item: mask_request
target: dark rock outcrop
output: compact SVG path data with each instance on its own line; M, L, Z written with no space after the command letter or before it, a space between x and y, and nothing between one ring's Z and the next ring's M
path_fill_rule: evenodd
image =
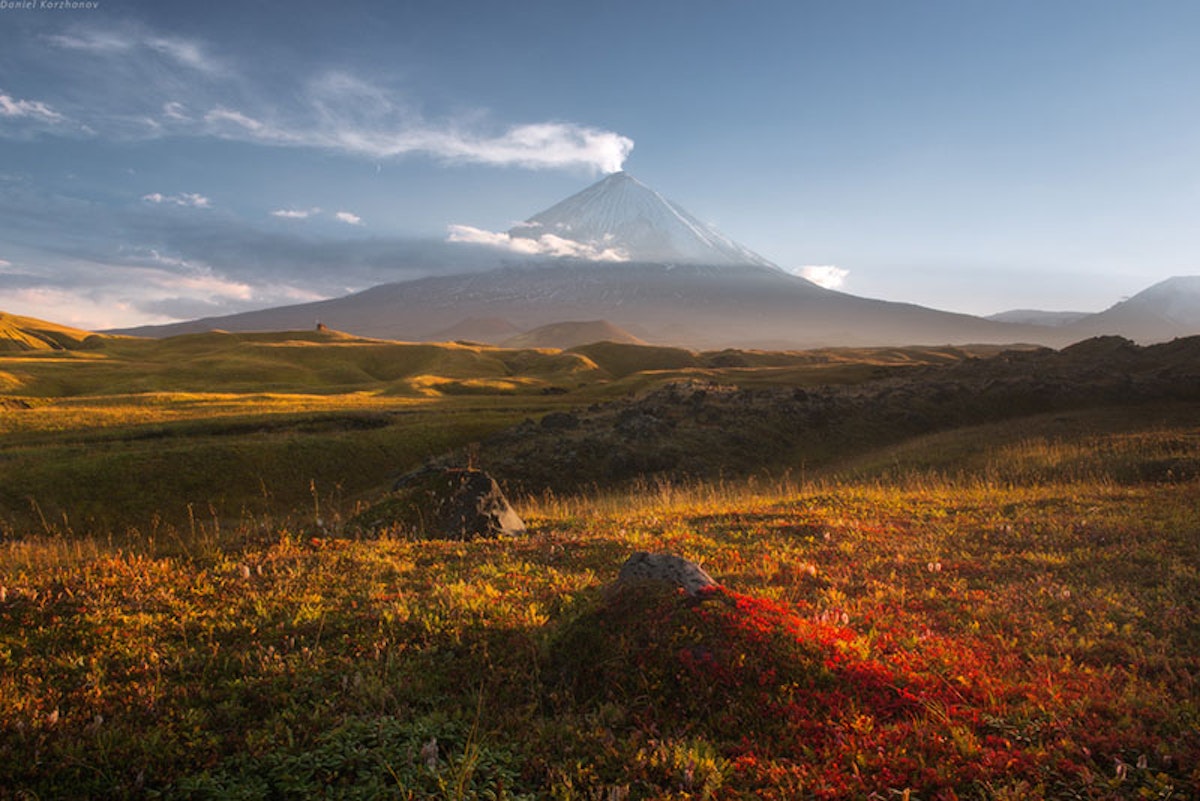
M831 382L798 387L724 385L691 378L660 385L640 395L573 411L571 425L530 423L493 435L484 442L480 457L519 493L572 492L582 487L662 480L672 481L752 475L770 467L826 464L847 455L936 432L1033 415L1110 406L1200 401L1200 336L1142 348L1117 336L1086 340L1059 351L1043 348L1009 350L984 359L959 354L945 363L877 368L871 373L830 371ZM1149 471L1178 480L1193 468L1175 465Z
M398 478L391 494L351 520L348 526L353 530L370 533L393 533L423 539L471 540L523 534L527 527L512 508L495 480L485 471L468 468L444 468L426 467Z

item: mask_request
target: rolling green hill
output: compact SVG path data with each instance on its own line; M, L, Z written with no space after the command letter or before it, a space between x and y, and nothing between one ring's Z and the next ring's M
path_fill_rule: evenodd
M790 352L727 349L709 352L604 341L567 350L499 347L461 343L407 343L358 337L330 330L252 333L207 332L160 339L97 336L23 318L7 330L44 332L43 348L0 353L0 526L82 526L118 531L156 519L178 524L199 508L221 519L235 519L251 510L284 512L337 498L345 510L385 488L397 473L434 458L461 460L469 447L515 489L533 493L618 484L630 480L748 474L802 464L809 468L903 442L905 438L1046 411L1128 401L1190 401L1195 344L1184 341L1144 350L1120 340L1094 340L1062 350L996 353L997 348L840 348ZM51 350L47 341L79 345Z
M404 343L355 337L332 331L233 333L215 331L157 340L131 337L86 339L86 350L14 349L0 356L0 369L9 377L0 391L38 397L100 396L152 392L260 392L325 393L371 391L397 395L534 392L562 381L573 386L589 378L604 378L593 363L580 355L451 343ZM18 332L35 329L14 329L10 342L17 342ZM45 329L67 342L68 334Z
M77 350L101 346L103 342L113 338L32 318L9 314L0 310L0 354L15 353L25 353L33 351L56 351Z

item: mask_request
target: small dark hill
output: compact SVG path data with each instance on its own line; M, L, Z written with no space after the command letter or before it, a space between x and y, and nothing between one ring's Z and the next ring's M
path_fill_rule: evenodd
M523 333L523 329L504 318L494 317L480 318L471 317L462 320L449 327L434 332L422 338L427 341L438 342L467 342L497 345L513 337Z
M608 342L641 345L644 341L606 320L576 322L570 321L548 324L509 338L502 343L504 347L515 348L550 348L567 349L598 342Z
M619 378L640 372L663 370L678 370L705 366L703 360L697 353L683 348L605 341L593 341L592 343L570 348L568 352L587 357L599 367L615 377Z
M0 353L18 353L34 351L52 351L88 349L102 346L107 337L87 331L31 318L0 312Z

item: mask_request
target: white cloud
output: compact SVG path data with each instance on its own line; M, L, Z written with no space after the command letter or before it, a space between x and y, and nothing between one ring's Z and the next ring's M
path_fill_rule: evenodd
M254 290L249 284L225 279L208 272L191 275L179 275L160 273L153 276L153 284L168 290L207 297L216 297L248 301L254 297Z
M128 36L111 31L90 30L77 34L55 34L44 38L50 44L61 49L74 50L96 53L116 53L128 51L134 47L134 40Z
M63 115L55 111L48 105L41 101L17 99L8 94L0 93L0 116L12 118L25 118L39 120L46 122L61 122L65 119Z
M8 268L12 266L12 262L4 259L0 259L0 269Z
M606 173L619 171L634 146L633 140L615 133L569 123L542 123L513 126L499 135L467 130L453 123L434 124L412 116L397 105L381 100L370 113L344 103L334 108L319 97L309 97L313 110L317 112L315 122L297 120L290 122L267 121L224 106L214 108L203 116L210 135L236 140L248 140L264 144L322 148L380 160L421 153L453 163L470 163L543 169L583 168ZM364 99L372 95L364 88L360 88L357 96Z
M139 276L138 282L144 287L157 286L174 292L187 291L208 296L244 300L249 300L253 295L253 288L245 282L218 276L208 264L202 262L168 254L155 247L121 247L130 264L123 266L110 265L109 269L132 271L131 274Z
M208 197L195 193L182 193L174 195L165 195L157 192L144 195L141 200L157 204L171 204L184 207L203 208L211 208L211 203Z
M364 225L363 220L358 215L345 211L339 211L334 214L335 219L346 224L358 226Z
M133 307L128 303L106 295L87 294L66 289L48 287L21 288L5 294L5 311L87 330L96 330L126 325ZM145 322L166 322L164 318L155 317Z
M497 247L514 250L525 242L533 243L533 240L514 240L509 234L500 232L493 232L464 225L452 224L448 226L449 233L446 241L453 242L483 245L493 247Z
M132 258L139 261L144 261L156 265L178 268L186 268L192 266L186 259L164 255L154 248L132 248L128 250ZM123 251L127 249L122 248Z
M515 126L498 138L448 138L441 143L446 152L437 154L450 158L493 164L510 164L532 168L587 166L605 173L620 171L634 144L633 140L615 133L566 123L543 123Z
M168 37L151 37L144 40L144 45L154 51L167 56L179 63L194 69L206 72L215 72L220 71L220 65L205 53L203 47L197 43L192 41Z
M58 34L45 37L45 41L58 48L110 56L134 53L138 51L148 51L165 57L169 60L186 67L203 72L214 73L222 71L220 63L205 52L204 46L199 42L173 37L156 35L144 30L132 28L124 31L112 30L78 30L70 34Z
M561 257L572 257L596 261L625 261L628 257L617 248L607 248L591 243L583 243L544 233L540 238L512 237L509 233L493 232L464 225L450 225L447 241L488 246L526 255L539 255Z
M310 209L281 209L270 211L271 216L286 219L306 219L316 214L320 213L321 209L317 206Z
M91 330L167 322L212 314L222 314L289 303L317 300L324 297L308 290L271 282L257 283L224 276L202 263L168 255L154 248L124 248L125 258L118 262L70 261L59 265L60 271L71 276L71 281L5 289L3 310Z
M277 130L256 119L237 111L221 107L217 107L207 113L204 118L205 122L209 124L216 135L223 135L227 138L238 138L237 134L243 131L257 139L279 143L283 143L291 140L291 136L282 131ZM232 128L225 123L232 124Z
M568 123L542 123L515 126L496 136L461 130L453 126L439 127L421 123L397 130L356 127L344 120L331 120L328 129L292 139L315 146L338 149L373 158L383 158L422 153L457 163L475 163L499 166L509 165L537 169L582 167L606 173L619 171L634 146L633 141L618 134Z
M24 114L61 115L80 122L76 134L131 138L203 136L275 146L316 148L374 160L420 155L449 163L515 166L533 169L581 169L603 173L619 171L635 145L632 139L615 132L568 121L498 122L481 109L432 120L422 114L419 100L388 84L371 82L339 69L301 77L294 86L269 86L247 66L213 56L216 46L204 41L164 35L138 24L121 27L95 30L78 27L66 33L41 38L49 57L30 69L58 73L71 82L63 100L51 95L46 103L8 99L8 105Z
M829 289L836 289L841 287L850 271L833 265L806 265L796 268L790 268L789 272L804 278L822 287Z
M187 296L209 298L216 302L243 308L249 306L256 296L252 287L203 272L187 275L177 275L166 269L151 266L135 267L124 265L101 265L108 279L104 284L78 287L48 286L21 287L5 293L5 311L76 326L90 330L155 322L168 322L172 317L145 311L156 304Z

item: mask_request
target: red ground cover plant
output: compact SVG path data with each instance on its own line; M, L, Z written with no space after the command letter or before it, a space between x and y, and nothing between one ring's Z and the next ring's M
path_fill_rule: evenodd
M929 635L916 639L878 630L868 638L802 604L787 605L718 587L695 600L662 586L619 587L600 604L568 625L554 647L553 671L570 704L615 704L629 709L633 726L651 737L708 739L730 760L724 793L752 792L761 798L916 798L949 799L987 797L1107 797L1100 774L1104 761L1122 761L1121 743L1106 741L1105 692L1088 673L1033 676L1020 659L989 648L985 640L971 643ZM1148 792L1136 797L1184 797Z

